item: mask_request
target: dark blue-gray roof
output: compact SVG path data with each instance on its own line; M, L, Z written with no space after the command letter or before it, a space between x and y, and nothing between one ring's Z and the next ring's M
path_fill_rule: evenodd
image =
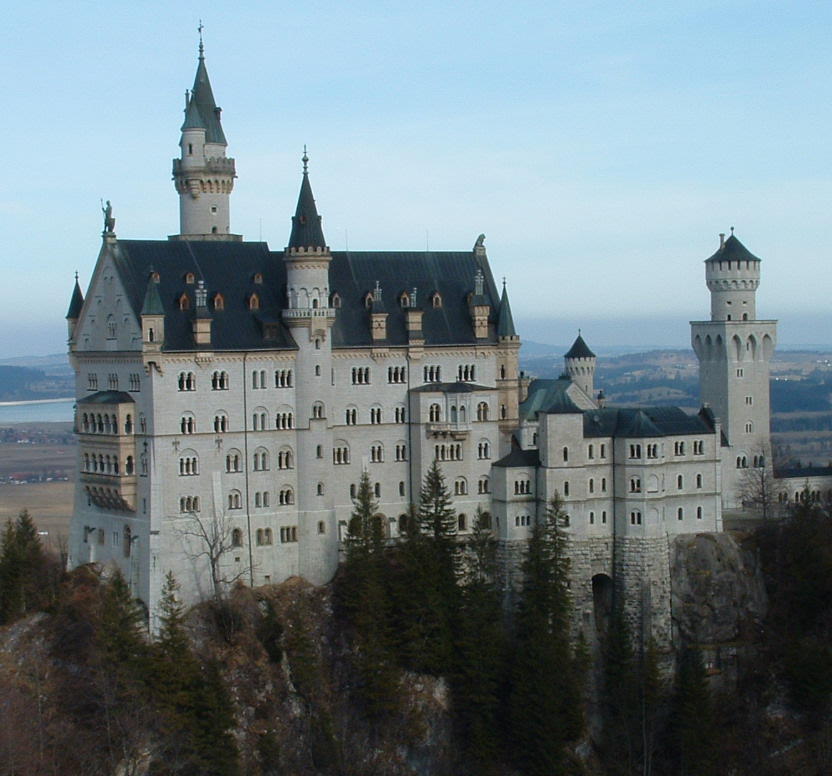
M651 437L704 434L713 433L713 428L701 414L691 415L676 407L654 407L622 408L609 407L583 411L584 433L585 438L601 437L647 438Z
M79 403L88 404L112 404L135 403L133 398L129 393L122 391L110 390L106 390L87 395L86 397L79 399Z
M158 290L165 316L165 350L194 350L192 331L196 285L185 282L188 274L205 281L212 318L212 347L221 350L258 349L292 349L297 346L280 318L286 303L286 272L283 252L275 253L263 242L118 240L110 249L135 315L140 315L152 270L159 272ZM499 297L486 258L477 256L472 252L337 252L333 252L329 272L329 289L341 298L332 332L333 347L372 346L370 310L364 303L378 281L386 298L388 345L407 345L406 312L399 302L402 292L417 288L417 300L423 309L422 332L427 345L477 344L468 303L478 268L485 276L484 293L491 307L487 342L496 342L497 304ZM437 307L427 302L433 291L438 291L443 302ZM179 300L183 293L190 299L190 310L179 310ZM259 298L259 310L249 310L249 298L256 293ZM224 310L215 309L214 299L217 293L223 296Z
M565 359L590 358L595 358L595 355L588 346L580 334L579 334L569 351L565 355Z
M539 465L539 452L537 449L529 450L525 450L518 448L514 448L510 453L497 461L492 465L502 468L529 467L533 467Z
M201 126L206 129L206 142L227 145L226 139L221 125L220 110L216 105L206 67L204 57L200 54L193 87L186 112L186 117L182 128Z
M76 275L75 283L69 307L66 315L66 319L71 320L76 320L79 318L84 302L84 298Z
M706 260L707 262L728 261L755 261L759 263L760 259L752 254L748 250L732 233L724 242L716 252Z

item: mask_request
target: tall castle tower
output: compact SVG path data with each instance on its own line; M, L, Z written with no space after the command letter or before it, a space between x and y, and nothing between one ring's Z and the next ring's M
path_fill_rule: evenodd
M719 250L705 261L707 285L711 293L711 320L691 322L692 345L700 363L700 396L703 403L709 404L721 424L731 452L723 451L722 480L723 506L729 509L741 506L738 492L744 468L770 465L770 417L769 364L776 342L776 321L756 319L756 293L760 280L760 259L750 253L731 231L727 240L721 234Z
M205 64L204 49L200 33L198 66L192 91L186 93L184 122L181 128L180 157L173 160L173 178L180 200L180 233L170 238L179 240L241 240L240 235L231 235L229 200L236 175L234 158L226 158L227 143L221 124L221 109L216 105Z

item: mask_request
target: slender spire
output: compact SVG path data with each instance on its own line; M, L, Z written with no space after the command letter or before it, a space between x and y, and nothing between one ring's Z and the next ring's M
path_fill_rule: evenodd
M514 338L517 336L513 320L507 293L505 277L503 280L503 287L498 314L497 335L502 338L505 337Z
M69 307L66 316L65 316L67 320L76 320L79 318L81 310L83 306L84 300L83 294L80 287L78 277L78 273L76 270L75 275L75 283Z
M206 128L206 143L228 145L221 124L221 109L216 105L205 63L202 33L203 27L200 20L199 33L200 38L198 64L194 82L186 112L186 118L182 129L198 127Z
M326 244L321 225L321 216L318 214L308 175L308 158L305 145L304 145L302 182L295 215L292 219L292 228L288 248L325 248Z

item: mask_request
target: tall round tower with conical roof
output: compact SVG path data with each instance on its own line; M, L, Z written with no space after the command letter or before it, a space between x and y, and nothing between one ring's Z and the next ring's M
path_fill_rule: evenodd
M564 356L565 370L566 374L586 393L589 398L594 400L594 376L596 365L596 356L587 345L580 332L570 349Z
M180 201L180 232L171 239L188 240L240 240L240 235L231 235L229 202L236 175L234 159L226 157L227 142L221 124L221 109L216 105L205 63L203 43L200 36L198 64L193 89L185 95L185 119L181 128L180 157L173 160L173 178Z
M760 259L752 254L734 235L727 238L721 233L719 249L705 261L706 283L711 293L711 320L691 322L692 345L700 364L700 401L708 404L721 423L728 449L723 447L722 482L723 506L728 509L741 507L740 491L744 469L755 466L770 466L770 362L776 342L776 321L756 319L756 293L760 280Z

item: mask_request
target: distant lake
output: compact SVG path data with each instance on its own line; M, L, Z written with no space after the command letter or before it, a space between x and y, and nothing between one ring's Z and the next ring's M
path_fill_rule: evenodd
M12 404L0 404L0 423L53 422L72 422L74 399L61 399L57 400L24 402Z

